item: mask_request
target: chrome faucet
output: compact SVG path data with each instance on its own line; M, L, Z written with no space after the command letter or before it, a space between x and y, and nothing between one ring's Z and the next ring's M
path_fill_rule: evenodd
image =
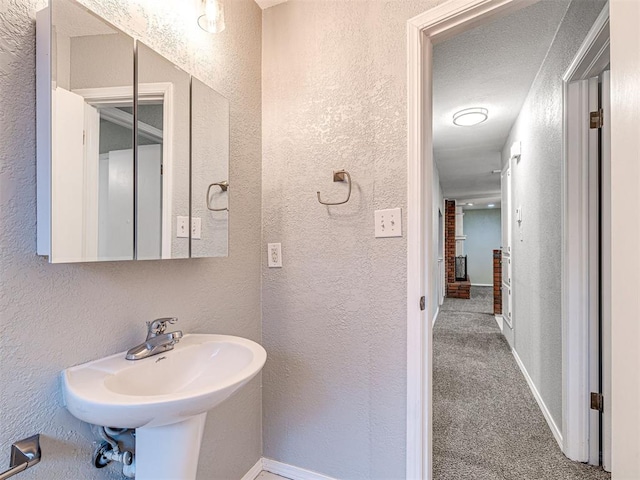
M174 317L158 318L152 322L147 322L148 331L146 340L142 343L128 350L126 357L127 360L139 360L168 351L174 348L175 344L179 342L183 335L181 331L177 331L165 333L168 325L177 323L178 319Z

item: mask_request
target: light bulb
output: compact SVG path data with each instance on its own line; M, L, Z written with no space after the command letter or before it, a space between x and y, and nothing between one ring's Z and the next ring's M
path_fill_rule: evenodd
M202 0L204 7L204 14L198 18L198 25L204 30L210 33L217 33L221 32L225 29L224 6L221 0Z

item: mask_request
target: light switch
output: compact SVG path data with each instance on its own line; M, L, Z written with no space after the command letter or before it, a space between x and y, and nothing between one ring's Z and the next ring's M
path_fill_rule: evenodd
M192 239L201 239L201 218L199 217L193 217L192 220L192 229L191 233Z
M395 209L376 210L374 215L375 221L375 237L379 238L390 237L402 237L402 213L401 208L393 208Z
M189 222L189 217L187 216L177 216L177 237L180 238L188 238L189 236L189 230L188 226Z

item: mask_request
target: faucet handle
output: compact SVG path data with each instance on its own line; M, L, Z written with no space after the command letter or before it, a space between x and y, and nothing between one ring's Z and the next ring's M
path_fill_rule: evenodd
M151 322L147 321L148 333L147 338L151 338L163 334L166 330L168 324L174 324L178 321L178 317L164 317L155 320Z

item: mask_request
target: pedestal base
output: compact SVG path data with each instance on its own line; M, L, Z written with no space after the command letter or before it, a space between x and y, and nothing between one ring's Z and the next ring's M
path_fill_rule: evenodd
M135 480L196 480L197 467L206 416L206 412L178 423L157 427L136 429L135 464Z

